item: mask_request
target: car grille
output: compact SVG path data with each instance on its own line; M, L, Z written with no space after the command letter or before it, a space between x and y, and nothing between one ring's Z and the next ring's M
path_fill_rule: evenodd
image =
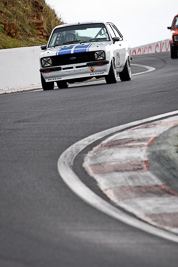
M94 52L81 52L83 53L78 53L70 54L60 55L51 57L52 61L52 65L55 66L65 65L81 63L95 61L95 59Z

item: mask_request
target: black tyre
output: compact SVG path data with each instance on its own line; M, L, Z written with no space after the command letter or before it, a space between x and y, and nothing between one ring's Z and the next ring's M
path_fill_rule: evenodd
M174 46L171 45L170 48L170 54L172 59L178 58L177 57L177 52L174 47Z
M54 82L46 82L41 73L41 82L43 90L53 90L54 88Z
M127 81L131 80L131 70L130 63L130 59L128 58L125 64L123 71L119 73L119 74L121 81Z
M117 73L114 58L111 63L109 74L105 77L107 85L108 84L117 83Z
M68 88L68 85L66 81L58 81L57 84L59 89Z

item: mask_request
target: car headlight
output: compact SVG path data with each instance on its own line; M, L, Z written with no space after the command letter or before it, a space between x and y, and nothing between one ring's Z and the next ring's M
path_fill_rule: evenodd
M105 52L103 51L98 51L94 53L95 57L95 60L104 60L105 58Z
M174 37L174 41L177 42L178 42L178 35L175 35Z
M50 57L46 57L41 59L41 63L43 68L52 66L52 61Z

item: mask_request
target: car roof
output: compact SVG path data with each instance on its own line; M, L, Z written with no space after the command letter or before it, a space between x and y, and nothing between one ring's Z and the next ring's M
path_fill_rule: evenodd
M99 21L94 21L90 22L81 22L69 24L65 24L59 25L54 28L55 29L63 27L66 27L79 25L94 24L102 23L103 24L107 24L107 22Z

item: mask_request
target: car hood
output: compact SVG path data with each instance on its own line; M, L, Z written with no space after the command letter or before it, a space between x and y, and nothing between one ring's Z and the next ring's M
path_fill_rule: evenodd
M60 46L49 48L45 51L41 53L41 57L53 56L58 55L72 54L84 52L88 52L102 50L106 50L109 45L111 45L112 42L108 41L110 42L102 42L84 43L72 44Z

